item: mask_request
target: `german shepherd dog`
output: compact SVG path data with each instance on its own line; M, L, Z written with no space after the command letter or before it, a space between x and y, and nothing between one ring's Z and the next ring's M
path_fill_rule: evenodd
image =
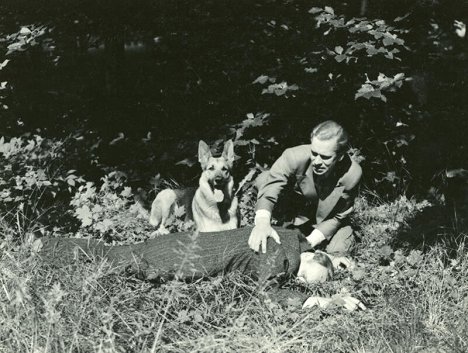
M173 209L175 204L184 205L186 212L186 219L193 219L199 232L210 232L234 229L238 227L238 201L233 191L234 182L231 174L234 158L233 142L230 140L225 143L221 157L213 157L209 147L204 141L199 141L198 157L202 170L198 188L176 189L165 189L158 193L152 204L149 222L152 226L159 227L156 233L166 235L169 231L165 228L165 224Z

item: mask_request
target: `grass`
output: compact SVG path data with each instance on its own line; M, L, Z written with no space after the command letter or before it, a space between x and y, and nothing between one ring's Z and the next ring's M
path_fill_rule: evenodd
M361 239L353 254L359 265L353 270L339 272L335 280L321 285L305 285L290 281L284 285L292 290L289 300L275 301L275 292L258 290L255 282L237 273L192 283L172 281L160 284L145 282L133 277L117 275L107 262L94 260L53 268L43 263L33 254L29 245L15 243L10 239L27 238L4 225L0 256L0 352L149 352L427 352L468 352L468 254L465 248L464 234L439 236L439 240L430 244L413 242L407 247L401 237L428 205L403 198L391 203L370 204L364 197L358 201L355 219L360 228ZM302 310L293 293L330 296L344 289L367 304L368 310L349 313L339 308Z

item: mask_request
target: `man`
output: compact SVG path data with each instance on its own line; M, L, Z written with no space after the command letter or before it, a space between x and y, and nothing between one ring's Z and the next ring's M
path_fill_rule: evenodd
M141 278L150 280L159 278L168 279L175 277L185 280L218 275L234 271L239 271L263 282L284 274L297 274L307 282L327 280L333 276L333 266L348 265L349 261L344 258L334 258L321 254L315 256L311 253L301 255L302 251L310 250L310 246L298 230L276 228L276 231L285 238L281 245L268 240L268 254L252 252L248 246L247 241L251 231L251 226L234 230L193 234L189 232L174 233L147 240L141 243L126 245L108 246L96 239L54 238L40 238L40 256L47 262L61 266L80 257L89 258L105 258L112 263L117 271L124 271L138 274Z
M283 191L288 190L295 197L294 201L289 200L288 209L294 213L293 225L302 231L311 247L314 248L322 243L326 243L326 252L330 254L344 254L349 251L354 242L353 230L347 221L349 215L352 211L362 173L361 167L346 154L348 147L348 136L344 129L336 122L330 120L317 125L311 133L311 144L302 145L286 149L282 155L273 165L269 171L259 176L259 190L256 208L255 224L248 241L250 248L257 252L261 249L265 253L267 237L271 237L279 244L281 239L271 225L271 216Z
M251 231L250 227L231 230L194 234L187 232L167 234L138 244L109 246L98 240L92 239L60 238L43 238L38 240L35 248L39 250L39 256L47 263L61 267L82 258L87 259L107 259L117 272L133 273L142 279L148 280L177 278L183 280L192 280L202 277L215 276L234 271L238 271L251 276L259 281L261 287L272 279L280 279L282 275L297 275L299 280L308 283L325 281L332 278L335 268L352 266L351 261L343 257L332 257L320 252L312 253L303 251L311 248L299 230L276 228L277 233L284 237L282 244L278 244L271 239L268 242L268 253L253 253L247 243ZM312 297L304 303L304 307L319 306L323 308L335 305L342 306L349 310L354 310L361 307L360 301L348 295L339 294L336 300L332 298ZM277 299L282 296L297 295L299 293L277 288L272 290L273 297Z

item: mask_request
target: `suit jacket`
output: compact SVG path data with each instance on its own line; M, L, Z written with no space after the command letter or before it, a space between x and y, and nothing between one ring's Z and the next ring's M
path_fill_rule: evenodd
M280 157L273 165L267 175L264 184L260 185L256 209L264 209L272 212L282 191L289 187L305 201L300 213L314 223L314 227L322 232L327 239L331 238L343 224L343 222L352 211L362 173L361 167L346 155L343 160L338 162L329 178L328 186L320 187L314 183L314 177L311 160L311 145L307 144L286 149Z

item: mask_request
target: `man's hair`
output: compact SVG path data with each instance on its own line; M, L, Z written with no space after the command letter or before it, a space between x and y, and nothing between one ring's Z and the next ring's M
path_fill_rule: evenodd
M333 278L334 274L334 269L333 264L329 256L326 254L322 252L317 250L314 254L313 261L314 261L318 263L327 269L328 274L327 275L327 280L331 280Z
M348 145L348 135L342 126L335 122L336 121L328 120L317 125L313 130L311 134L311 141L315 137L320 140L328 140L336 138L338 150L336 151L341 154L347 151Z

